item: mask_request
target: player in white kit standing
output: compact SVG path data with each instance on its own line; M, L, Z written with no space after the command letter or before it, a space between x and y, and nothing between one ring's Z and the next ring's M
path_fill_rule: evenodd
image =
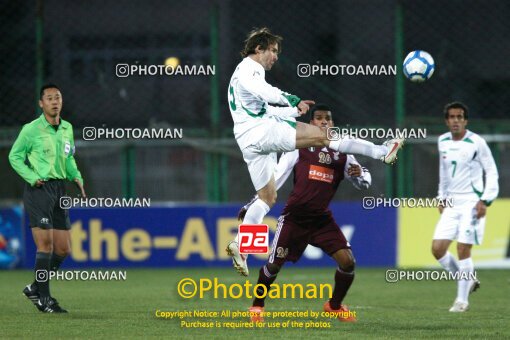
M388 164L395 162L398 150L402 147L403 139L393 139L380 146L364 140L347 137L336 140L329 140L326 132L316 126L299 122L294 119L307 112L313 101L301 99L268 84L265 80L265 71L270 70L278 58L278 54L281 49L282 37L272 34L267 27L251 31L246 39L244 49L241 53L244 58L238 65L231 78L228 90L228 101L234 124L234 134L248 168L252 182L259 196L247 211L242 224L260 224L276 200L276 189L274 175L277 163L277 152L286 152L301 148L314 147L326 147L347 154L359 154L379 159ZM242 275L247 276L249 272L245 255L239 253L237 238L227 246L227 252L232 258L234 267Z
M484 233L486 209L497 196L499 191L498 180L498 171L490 150L485 140L478 135L466 129L468 114L468 108L463 103L455 102L446 105L444 111L446 124L451 131L440 136L438 140L438 147L440 159L440 178L438 196L439 200L453 199L453 207L440 206L441 217L436 227L432 244L432 252L443 268L453 273L458 272L457 292L457 296L449 312L463 312L469 309L468 296L480 286L480 282L475 278L474 266L471 256L471 247L482 243ZM458 263L448 250L449 246L453 240L457 240Z

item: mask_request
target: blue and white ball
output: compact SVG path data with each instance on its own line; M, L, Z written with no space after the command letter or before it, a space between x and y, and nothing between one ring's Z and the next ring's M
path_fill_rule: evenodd
M428 79L430 79L434 72L435 66L434 60L430 54L424 51L420 50L416 50L409 53L406 57L403 64L403 70L404 74L407 78L413 82L423 82Z

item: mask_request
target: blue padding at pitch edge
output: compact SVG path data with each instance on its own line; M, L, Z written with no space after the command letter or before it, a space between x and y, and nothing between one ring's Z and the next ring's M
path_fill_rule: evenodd
M25 248L25 244L22 219L22 205L14 205L10 207L0 207L0 269L12 269L21 267L26 265Z
M241 204L228 204L226 205L199 205L165 207L110 209L105 208L87 209L71 209L70 214L73 227L73 255L66 260L61 268L164 267L231 267L231 258L223 259L226 245L230 239L226 230L220 242L218 229L220 225L229 230L238 226L236 216ZM378 266L393 267L396 263L397 219L397 208L378 208L371 210L363 210L361 202L331 203L331 209L338 225L352 235L350 242L358 266ZM334 261L324 254L317 259L302 257L296 266L335 266ZM35 257L35 243L30 238L25 242L28 260ZM161 237L174 238L175 246L157 247L155 243L157 237L161 242ZM284 205L278 203L267 215L277 219ZM250 268L258 268L266 261L250 256L249 262ZM190 244L200 243L206 246L195 249ZM95 228L95 241L91 239L91 228ZM190 255L188 259L178 259L184 254ZM33 266L33 261L28 261L27 269ZM182 241L186 233L189 243ZM269 245L274 235L270 233Z

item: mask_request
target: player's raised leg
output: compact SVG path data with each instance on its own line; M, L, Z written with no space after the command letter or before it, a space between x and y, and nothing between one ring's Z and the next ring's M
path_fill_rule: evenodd
M335 138L328 137L327 132L316 126L299 122L296 123L296 149L303 148L324 146L343 153L350 154L357 154L367 156L375 159L379 159L385 163L390 164L394 163L397 157L397 154L403 145L404 139L399 138L388 140L382 145L375 145L374 143L360 139L356 139L346 136L334 136Z

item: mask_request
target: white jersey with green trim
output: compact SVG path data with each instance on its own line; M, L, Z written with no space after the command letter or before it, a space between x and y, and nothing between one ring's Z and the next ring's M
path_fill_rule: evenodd
M490 204L497 196L499 191L498 178L498 172L490 149L484 139L471 131L467 130L463 140L453 141L451 132L446 133L438 137L438 148L440 156L440 178L438 196L441 199L458 195L473 194L473 200L479 199L486 201ZM485 187L484 184L484 171L485 173Z
M260 118L271 116L278 116L284 119L296 122L294 117L299 117L297 106L300 100L297 96L292 95L272 86L265 81L265 71L262 65L249 57L245 57L238 65L231 78L228 90L228 99L230 111L234 122L234 135L241 149L252 144L255 134L249 132L255 127L261 125ZM270 104L280 105L285 107L279 107L271 106Z

